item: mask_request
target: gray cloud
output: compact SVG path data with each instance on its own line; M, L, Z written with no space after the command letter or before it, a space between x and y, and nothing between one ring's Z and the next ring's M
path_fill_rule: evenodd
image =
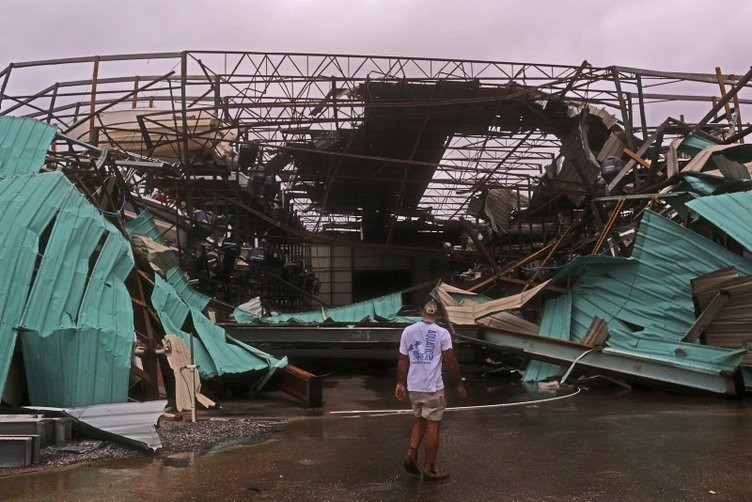
M670 70L710 72L719 64L727 72L745 73L751 64L749 49L752 38L747 25L752 16L752 3L742 0L715 3L699 0L682 0L613 2L601 0L543 1L393 1L386 0L332 1L227 1L169 0L163 1L135 0L126 2L102 1L4 0L0 56L0 66L5 67L9 62L100 54L194 50L233 50L283 52L316 52L472 59L557 64L578 64L585 59L597 66L619 65Z

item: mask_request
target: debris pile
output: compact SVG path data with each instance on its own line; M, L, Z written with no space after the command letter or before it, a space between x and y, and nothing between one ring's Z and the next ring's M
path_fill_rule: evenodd
M280 373L295 380L298 394L320 403L314 379L274 356L229 336L223 323L286 326L337 325L348 329L366 320L396 326L410 321L401 308L416 296L416 285L442 280L435 292L446 306L448 320L467 342L525 355L527 380L537 381L581 370L657 385L736 396L752 386L746 287L752 271L752 233L745 224L752 209L752 149L744 143L752 74L681 73L618 67L577 66L335 55L182 52L16 63L0 72L0 202L3 206L0 264L7 277L0 328L0 386L8 403L22 403L26 385L30 404L69 408L167 397L179 407L216 404L204 391L212 381L234 382L252 395ZM52 69L69 80L30 83L26 70L39 77ZM132 73L139 64L148 64L148 77Z

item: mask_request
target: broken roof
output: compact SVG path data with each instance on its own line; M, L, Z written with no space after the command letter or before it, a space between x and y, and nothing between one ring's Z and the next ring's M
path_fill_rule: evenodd
M0 388L4 387L6 375L17 333L22 344L31 404L53 406L73 406L126 401L133 335L133 315L128 292L124 282L133 264L133 258L127 240L78 191L60 171L37 175L16 176L0 180L0 224L5 229L0 236L1 259L4 264L5 288L0 291L3 314L0 318L1 341Z

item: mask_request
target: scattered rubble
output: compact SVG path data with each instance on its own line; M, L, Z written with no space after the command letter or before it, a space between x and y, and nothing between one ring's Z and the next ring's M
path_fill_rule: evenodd
M286 420L257 419L228 417L204 419L194 423L190 421L161 419L157 430L163 446L155 455L160 458L173 453L189 451L201 452L208 449L226 447L236 444L247 444L264 441L273 433L285 431ZM95 440L78 437L62 446L50 445L40 450L40 462L27 467L0 468L0 476L7 476L80 464L86 464L109 460L125 459L144 455L143 451L109 441Z

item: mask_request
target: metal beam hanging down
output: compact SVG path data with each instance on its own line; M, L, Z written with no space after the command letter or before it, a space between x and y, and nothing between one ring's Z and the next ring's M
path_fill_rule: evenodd
M632 121L631 114L627 108L622 91L621 82L618 69L615 66L611 68L614 83L616 87L617 96L622 116L622 122L624 127L627 144L630 150L634 150L634 140L632 132Z
M98 145L98 137L95 137L94 131L95 131L96 100L99 66L99 56L95 56L92 77L90 97L90 102L89 137L89 143L96 146Z

